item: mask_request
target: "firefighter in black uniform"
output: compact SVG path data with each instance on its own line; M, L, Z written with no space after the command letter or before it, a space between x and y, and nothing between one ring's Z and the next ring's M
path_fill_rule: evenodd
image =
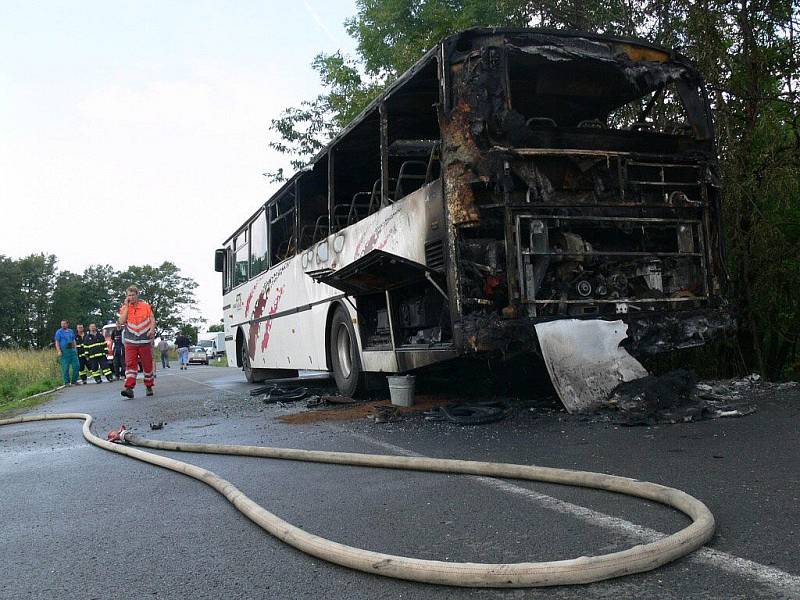
M79 376L82 384L86 384L88 375L87 360L86 352L83 343L85 335L84 326L81 324L76 324L76 348L79 360Z
M123 328L118 325L112 334L113 346L113 360L112 371L116 380L119 380L124 377L125 367L125 354L124 343L122 338Z
M97 330L96 324L93 323L89 325L89 331L83 339L83 345L87 355L87 367L90 373L93 377L96 383L102 383L102 376L106 377L108 381L112 381L111 371L106 356L106 350L107 350L105 338L102 333Z

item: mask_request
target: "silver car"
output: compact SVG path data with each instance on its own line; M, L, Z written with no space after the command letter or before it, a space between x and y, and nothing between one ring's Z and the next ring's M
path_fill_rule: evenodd
M200 363L205 365L209 365L209 358L205 348L198 346L193 346L189 348L188 361L190 363Z

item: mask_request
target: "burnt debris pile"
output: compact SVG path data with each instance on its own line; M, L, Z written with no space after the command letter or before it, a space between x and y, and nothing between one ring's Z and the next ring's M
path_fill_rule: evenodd
M672 424L727 417L740 417L756 411L755 398L757 392L766 386L772 386L759 381L758 376L750 376L745 379L706 383L698 383L695 374L685 369L678 369L659 376L652 375L620 384L599 410L597 414L619 424L632 426L637 425Z

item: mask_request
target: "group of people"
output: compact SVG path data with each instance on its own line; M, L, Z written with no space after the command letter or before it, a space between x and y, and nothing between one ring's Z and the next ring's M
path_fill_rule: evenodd
M88 333L82 324L78 324L74 333L69 327L69 323L66 319L61 321L61 326L54 336L55 346L60 358L62 374L66 386L78 383L86 384L89 375L98 383L102 383L102 377L106 377L108 381L119 380L124 372L124 345L122 339L122 328L116 325L108 335L98 330L96 324L90 323Z
M61 326L54 336L55 348L58 353L64 385L72 385L80 382L85 384L90 376L99 384L104 376L109 382L124 377L124 386L120 395L132 399L140 363L147 396L153 396L154 381L153 342L156 330L156 322L151 306L139 298L139 290L135 285L126 289L126 300L120 308L118 318L111 336L111 355L113 359L109 362L108 343L104 334L97 330L96 324L89 324L89 331L85 332L82 325L76 325L77 332L69 328L69 323L66 319L61 321Z

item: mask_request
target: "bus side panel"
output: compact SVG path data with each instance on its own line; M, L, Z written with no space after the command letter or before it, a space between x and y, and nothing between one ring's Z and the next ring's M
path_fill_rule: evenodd
M330 301L344 296L341 291L313 279L306 272L341 268L376 248L424 264L426 235L429 227L426 205L432 194L440 194L440 185L437 181L382 209L359 222L332 235L231 291L225 298L225 320L227 329L229 356L237 356L230 364L242 365L236 351L236 336L241 329L253 368L326 369L325 328ZM375 370L396 370L396 361L381 359L376 361L366 360L365 366L369 371L374 362ZM346 301L345 306L357 326L357 314ZM360 345L359 327L355 326L356 336Z

